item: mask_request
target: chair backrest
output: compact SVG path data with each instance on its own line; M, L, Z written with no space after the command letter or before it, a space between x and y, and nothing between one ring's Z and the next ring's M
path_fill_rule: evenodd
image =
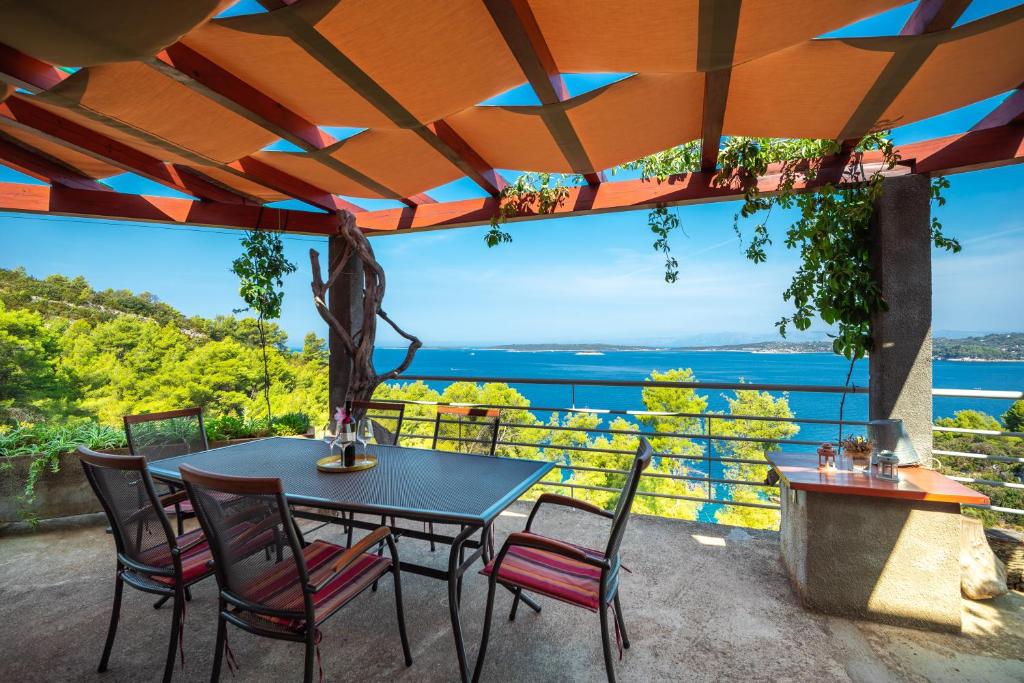
M373 423L374 429L374 436L378 443L384 443L388 445L399 445L401 430L404 418L405 404L400 403L369 401L353 401L353 408L357 415L369 417ZM383 425L378 421L384 420L388 423Z
M123 416L123 422L129 450L131 454L144 456L150 461L207 450L208 446L201 408L196 407L148 414Z
M310 580L300 541L286 501L280 479L268 477L243 477L214 474L184 464L179 467L185 487L210 547L214 562L217 579L223 595L230 603L255 613L302 619L313 619L313 603L303 588Z
M165 570L171 566L170 549L175 547L176 540L159 499L147 468L145 456L103 455L79 445L77 452L86 477L107 515L119 555L136 565L136 569L153 568L155 573L169 573Z
M606 550L606 557L611 558L617 557L642 473L650 465L653 455L653 450L646 438L640 436L640 442L632 465L624 485L614 513L609 541Z
M432 447L437 449L471 453L483 453L494 456L500 423L500 409L494 409L460 406L450 406L438 405Z

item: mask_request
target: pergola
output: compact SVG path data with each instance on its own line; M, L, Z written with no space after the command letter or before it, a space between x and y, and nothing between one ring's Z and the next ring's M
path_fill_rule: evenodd
M378 235L486 224L498 211L505 181L497 168L572 173L585 177L549 215L564 216L736 199L743 184L715 177L722 136L830 138L841 143L839 155L822 160L814 181L800 180L797 191L840 180L855 143L868 132L921 120L1013 90L999 106L966 132L900 147L901 161L877 210L877 266L890 311L875 322L879 351L872 356L872 417L901 413L926 451L932 415L926 393L909 405L907 386L930 389L930 270L927 177L1018 163L1024 150L1024 5L957 25L970 0L919 0L899 36L820 39L816 37L905 3L901 0L793 2L789 0L661 0L642 4L572 0L447 0L443 2L366 2L259 0L264 11L217 18L232 1L138 3L115 0L73 6L59 0L0 4L0 161L48 185L0 184L0 210L234 228L273 227L287 232L335 236L341 209L353 213L363 233ZM701 171L665 179L607 181L603 170L694 139L702 140ZM196 198L185 199L117 193L100 181L126 170ZM331 282L331 312L350 327L361 290L355 274ZM471 178L481 196L437 203L428 191L461 178ZM339 341L332 332L332 403L338 403L349 378ZM619 79L573 97L564 74L616 74ZM487 100L518 86L532 89L538 104L493 106ZM402 208L364 210L359 198L399 200ZM263 207L288 198L311 204L309 211ZM777 188L780 168L756 180L762 193ZM547 217L527 204L508 219ZM289 152L265 148L282 140L294 146Z

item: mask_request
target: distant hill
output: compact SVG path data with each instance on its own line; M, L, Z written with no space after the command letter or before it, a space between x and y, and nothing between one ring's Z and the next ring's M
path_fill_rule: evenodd
M566 352L677 351L723 351L757 353L832 353L831 341L789 342L784 339L740 344L672 347L660 347L637 345L592 344L519 344L492 346L487 349L527 352L559 351ZM1003 333L961 338L948 338L938 337L933 339L933 358L945 360L1024 360L1024 333Z

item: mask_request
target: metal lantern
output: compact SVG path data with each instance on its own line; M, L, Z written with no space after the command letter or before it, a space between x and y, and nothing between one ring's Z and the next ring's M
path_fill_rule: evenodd
M818 461L818 469L835 469L836 463L836 453L834 448L831 443L825 442L817 449Z
M898 456L891 451L886 450L879 453L876 459L878 467L877 474L877 478L892 481L900 481L899 470L900 461Z

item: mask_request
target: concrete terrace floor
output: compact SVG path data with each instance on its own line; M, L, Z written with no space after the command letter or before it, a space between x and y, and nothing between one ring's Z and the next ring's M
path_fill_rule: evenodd
M823 616L804 611L796 601L780 561L777 534L650 517L633 518L624 543L624 561L633 573L624 575L622 603L633 646L616 666L620 681L1024 681L1024 594L1015 591L991 602L963 601L965 633L955 636ZM104 639L113 589L114 547L102 526L0 538L0 681L159 681L170 624L170 609L153 610L151 597L126 588L121 621L108 673L95 674ZM377 593L364 593L326 623L321 647L326 681L452 681L458 679L444 583L422 577L403 575L403 590L414 665L403 667L390 582ZM511 595L499 590L484 679L491 681L603 681L604 677L597 615L546 599L541 615L522 608L514 624L506 620ZM302 646L258 638L233 629L228 637L241 668L233 680L225 667L221 680L284 681L301 679ZM186 668L176 667L175 681L208 681L216 625L216 586L212 578L195 587L185 623ZM537 530L601 548L607 532L603 521L578 512L551 508L542 517ZM471 664L478 648L486 590L485 578L473 573L466 582L462 614ZM405 539L399 545L400 554L441 566L448 554L441 547L432 556L424 543ZM499 538L523 526L527 507L519 503L499 521ZM338 541L342 533L327 528L317 535Z

